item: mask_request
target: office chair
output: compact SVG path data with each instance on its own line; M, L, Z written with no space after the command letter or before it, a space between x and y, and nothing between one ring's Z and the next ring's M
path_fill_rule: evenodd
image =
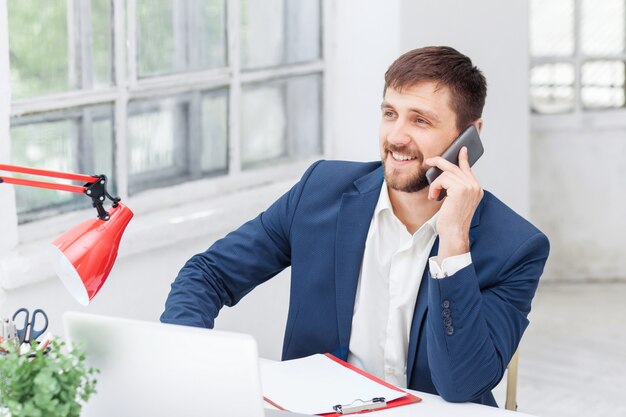
M506 394L505 409L513 411L517 410L516 394L517 392L518 367L519 353L519 348L514 354L508 366Z

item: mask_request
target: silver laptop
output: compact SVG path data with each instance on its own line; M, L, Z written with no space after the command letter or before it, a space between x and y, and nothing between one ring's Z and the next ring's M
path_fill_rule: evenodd
M88 402L80 415L85 417L138 416L164 417L179 416L230 416L234 417L293 416L297 414L264 409L259 371L257 345L255 340L249 335L150 322L71 312L66 312L63 317L68 341L84 341L88 365L101 369L97 379L97 392Z

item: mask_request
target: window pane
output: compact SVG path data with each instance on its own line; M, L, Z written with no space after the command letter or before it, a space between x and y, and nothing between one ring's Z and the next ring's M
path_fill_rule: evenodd
M88 2L25 0L25 1L8 1L12 97L16 99L62 92L79 88L90 88L95 85L110 85L112 80L112 59L111 0L92 0ZM70 13L67 8L68 3L76 7ZM71 17L72 23L67 25Z
M582 47L582 51L587 54L618 54L624 52L626 17L624 0L604 0L600 1L594 0L583 0L581 17L582 21L581 41Z
M279 65L283 60L283 53L285 48L284 7L284 0L267 0L262 2L251 0L241 0L241 65L244 69L268 67Z
M320 32L321 22L320 14L321 10L320 0L288 0L286 3L287 12L286 25L287 29L286 46L286 63L294 63L311 61L319 59L321 55L320 51L321 47L321 36Z
M587 108L605 108L624 107L625 103L625 99L624 95L625 91L625 63L620 61L593 61L582 64L582 82L581 95L583 106Z
M287 98L288 137L290 145L290 156L297 157L305 157L315 155L320 155L322 152L321 140L322 136L322 104L321 76L317 75L302 77L289 79L286 86Z
M191 13L193 29L191 32L192 37L187 46L191 53L190 60L190 68L195 69L212 68L221 67L226 65L226 19L225 2L222 0L201 0L194 3L197 8L196 12Z
M68 58L67 1L20 0L7 2L9 21L9 39L12 99L16 99L33 96L65 91L74 87L70 82Z
M93 145L93 156L94 164L93 172L85 172L87 173L99 175L103 174L107 176L108 182L108 190L111 195L114 195L116 191L115 183L116 177L114 170L113 158L114 154L113 149L113 122L112 118L103 118L105 119L94 120L92 125Z
M530 5L530 51L532 56L571 56L574 52L574 0L531 0Z
M555 63L535 66L531 68L530 75L531 101L531 107L533 111L540 113L554 113L567 112L573 110L575 102L574 89L574 68L572 64L566 63Z
M241 112L241 151L243 168L249 168L270 161L287 157L295 159L321 153L321 78L318 74L313 76L297 77L259 85L245 86L242 91Z
M188 171L186 154L187 132L187 106L176 99L171 98L158 101L137 101L129 103L129 114L127 130L128 152L129 188L131 193L149 187L169 185L180 181Z
M168 73L182 69L183 57L181 46L176 47L173 13L174 9L172 0L137 0L137 48L138 76L155 75L161 73Z
M43 122L14 126L11 129L12 164L42 169L69 172L77 172L76 158L78 146L78 126L73 120L62 120L58 121ZM21 222L33 220L33 212L43 209L79 200L80 195L64 191L59 191L20 186L16 186L17 212ZM73 184L69 181L29 176L22 176L28 178L46 181ZM89 203L87 198L84 203Z
M134 174L156 170L174 166L174 146L175 116L176 110L165 104L164 108L129 117L128 125L129 135L129 173Z
M112 15L111 0L92 0L91 4L92 36L93 48L92 53L94 85L99 86L107 86L112 84L112 38L111 19Z
M112 105L99 105L16 118L12 120L11 135L12 163L35 168L86 174L105 174L109 177L108 193L114 192L113 175L113 140ZM79 207L91 207L90 200L84 196L64 191L47 190L29 187L16 187L19 221L24 222L44 217ZM50 182L80 185L79 183L65 180L24 175L23 177Z
M226 62L225 7L224 0L201 1L197 0L137 0L137 21L138 75L142 77L224 66Z
M248 167L257 162L272 160L287 154L287 147L285 141L286 132L285 101L283 85L279 84L269 86L243 88L241 102L241 157L243 166Z
M228 166L228 142L227 137L228 133L228 109L227 90L220 90L222 91L209 93L204 95L201 102L202 122L202 146L201 169L204 172L226 171Z
M241 65L243 69L263 68L281 65L315 60L320 58L320 28L321 24L320 13L321 8L319 0L269 0L261 2L250 0L241 0Z

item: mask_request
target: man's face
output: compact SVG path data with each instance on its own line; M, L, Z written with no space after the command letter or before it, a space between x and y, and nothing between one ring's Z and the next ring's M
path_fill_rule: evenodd
M425 174L429 167L422 162L428 158L440 155L460 133L456 126L456 115L449 105L451 94L447 87L438 88L435 82L423 81L400 92L391 88L387 89L381 106L380 147L385 179L390 188L404 192L416 192L428 186Z

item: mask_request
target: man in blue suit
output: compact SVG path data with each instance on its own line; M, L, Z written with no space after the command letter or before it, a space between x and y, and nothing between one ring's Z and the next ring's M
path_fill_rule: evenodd
M222 305L232 306L251 290L291 265L290 303L283 347L283 360L329 352L381 378L403 387L438 394L448 401L472 401L496 406L491 390L499 383L527 325L531 302L549 252L548 240L542 233L488 192L483 190L471 171L465 147L459 154L459 167L439 156L470 123L480 130L486 91L486 79L468 58L450 47L430 47L412 50L398 58L386 72L384 98L381 107L380 148L382 162L320 161L311 166L295 186L262 213L187 262L172 285L161 321L210 328ZM431 165L444 171L429 187L424 174ZM436 198L443 189L448 195L440 202Z

